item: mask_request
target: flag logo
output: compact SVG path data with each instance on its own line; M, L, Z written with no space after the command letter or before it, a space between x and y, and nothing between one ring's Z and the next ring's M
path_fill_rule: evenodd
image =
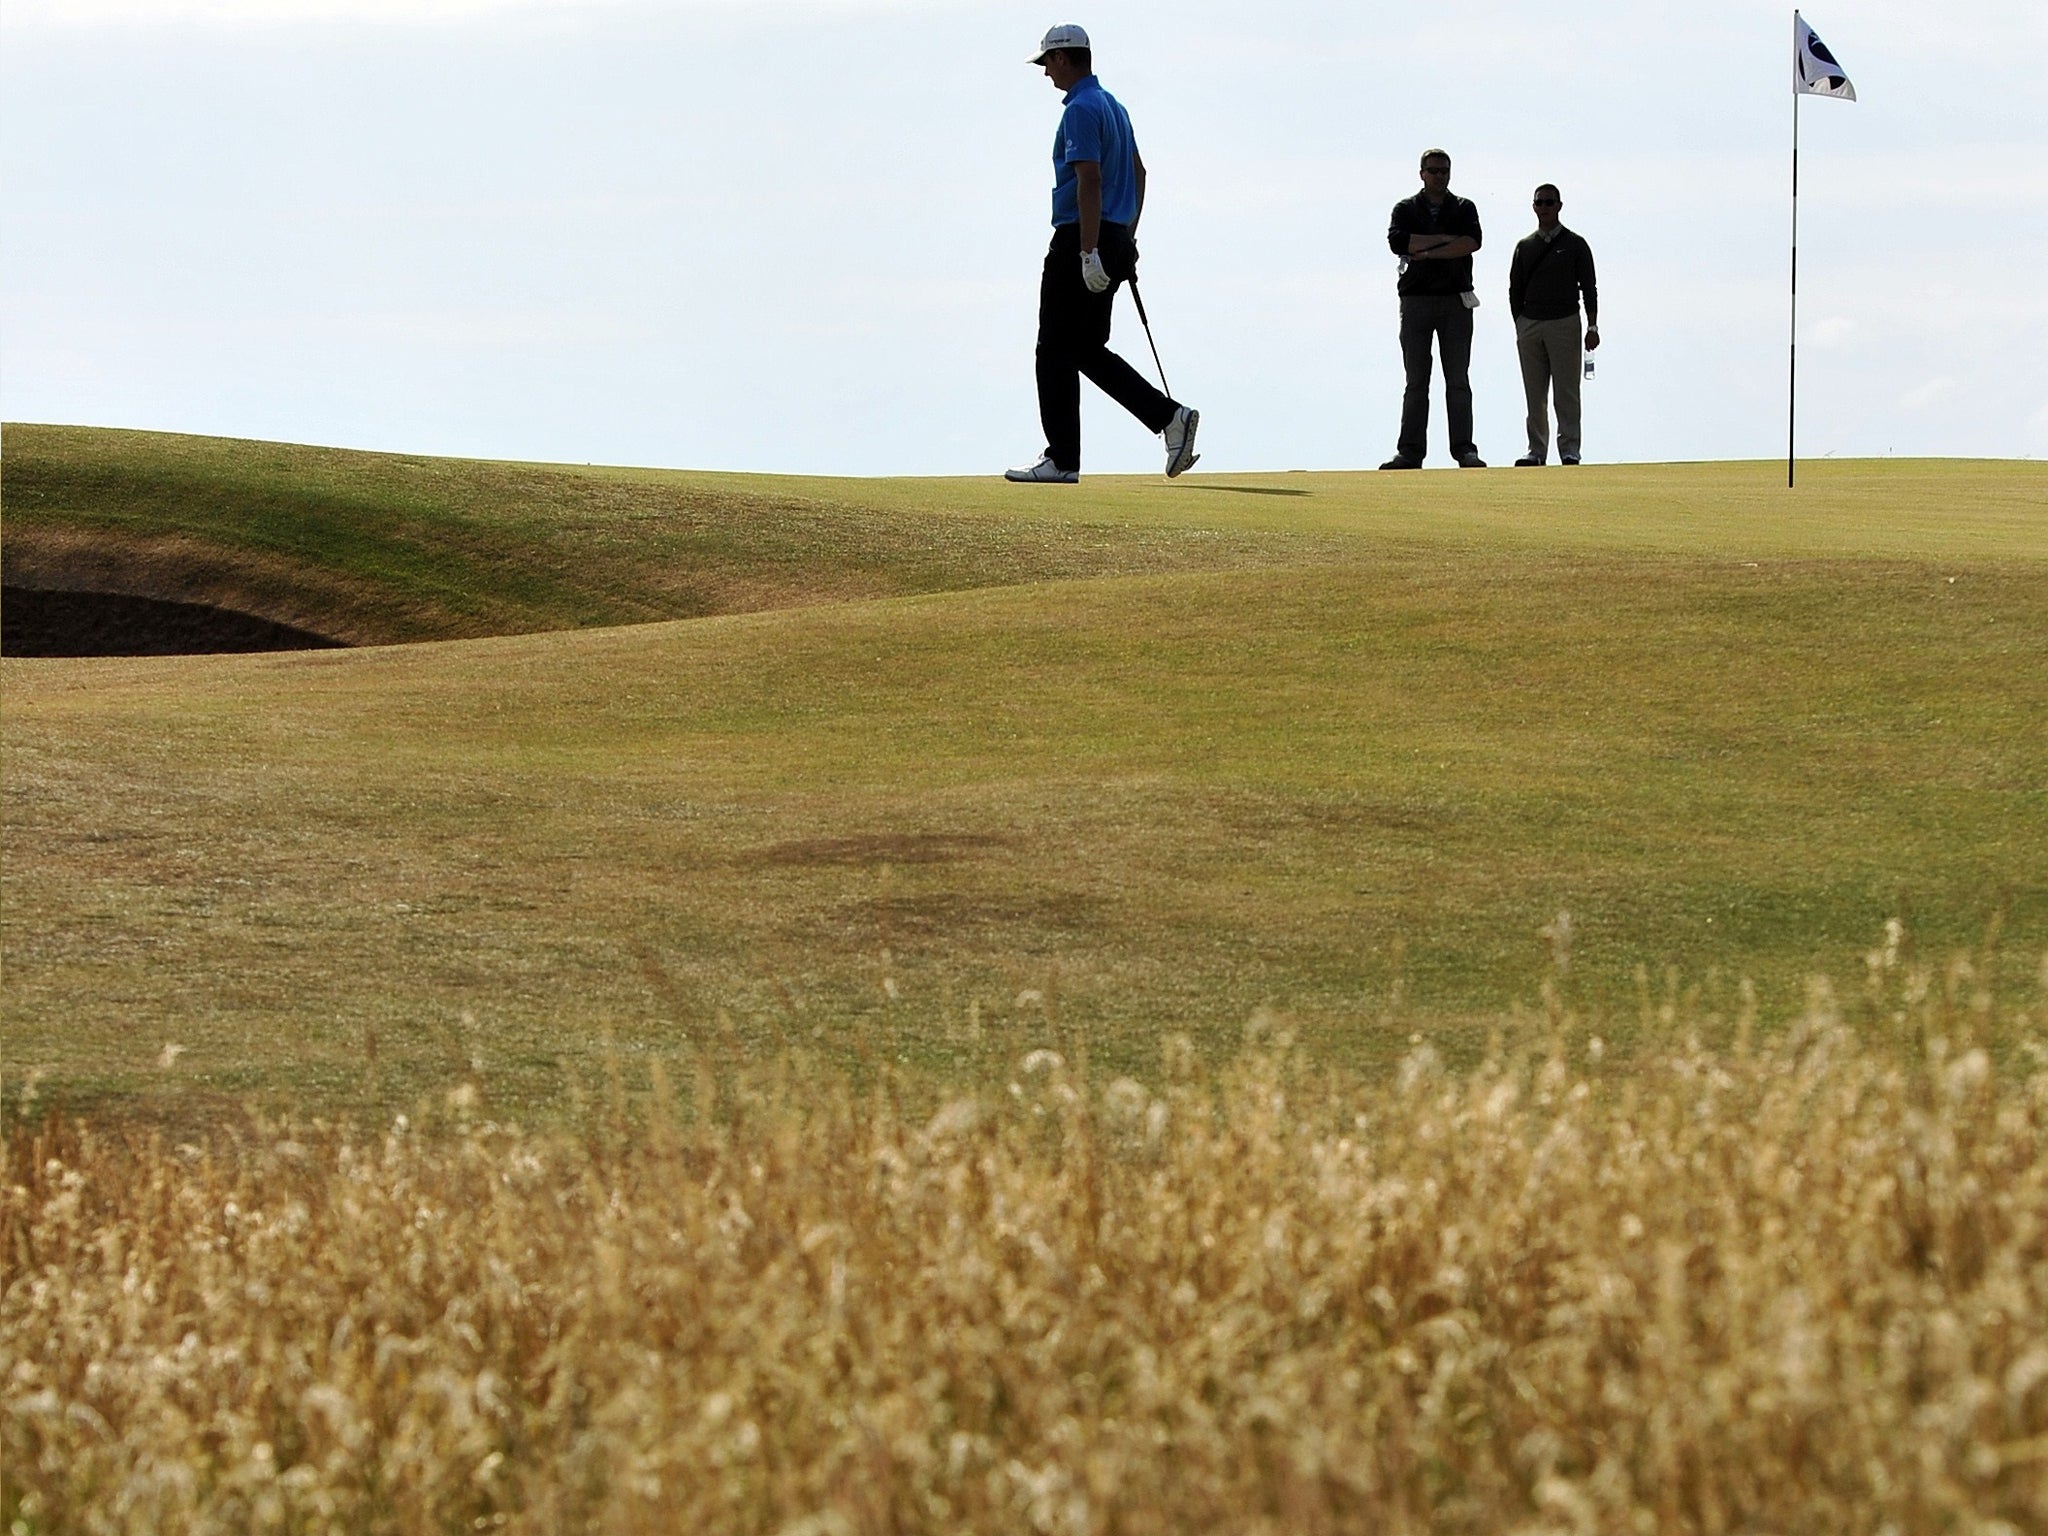
M1794 94L1811 94L1853 101L1857 99L1854 87L1828 48L1795 10Z

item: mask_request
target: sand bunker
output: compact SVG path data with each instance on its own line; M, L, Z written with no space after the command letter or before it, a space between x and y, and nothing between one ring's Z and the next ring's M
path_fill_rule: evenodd
M260 652L336 648L343 642L249 614L211 605L113 593L49 590L9 585L0 591L0 654L16 657L138 656Z

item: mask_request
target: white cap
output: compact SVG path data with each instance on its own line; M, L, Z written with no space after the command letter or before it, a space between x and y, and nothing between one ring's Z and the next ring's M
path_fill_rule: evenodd
M1077 24L1061 24L1053 27L1045 34L1036 53L1027 61L1034 64L1041 63L1048 52L1063 49L1090 49L1091 45L1086 31Z

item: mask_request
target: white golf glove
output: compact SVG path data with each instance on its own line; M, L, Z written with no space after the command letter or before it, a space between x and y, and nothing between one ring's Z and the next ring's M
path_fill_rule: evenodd
M1081 260L1083 281L1091 293L1103 293L1112 286L1112 281L1103 264L1099 251L1089 251L1082 254Z

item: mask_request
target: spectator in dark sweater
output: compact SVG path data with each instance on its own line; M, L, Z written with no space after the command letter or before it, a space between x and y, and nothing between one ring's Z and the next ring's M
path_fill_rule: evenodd
M1395 457L1380 466L1384 469L1418 469L1425 458L1433 339L1443 370L1451 455L1461 467L1484 468L1473 439L1473 408L1469 368L1475 306L1471 258L1483 241L1476 205L1449 192L1451 158L1442 149L1430 149L1420 158L1421 192L1394 205L1388 237L1389 247L1402 261L1397 285L1401 314L1400 341L1406 375L1402 419Z
M1593 257L1586 240L1560 223L1561 195L1553 184L1537 187L1532 201L1539 227L1517 244L1511 263L1508 294L1527 402L1527 455L1516 460L1518 467L1539 466L1546 462L1550 438L1549 397L1555 396L1558 453L1563 464L1577 465L1581 455L1581 351L1591 352L1599 346L1597 285ZM1584 308L1586 329L1580 333L1580 302Z

